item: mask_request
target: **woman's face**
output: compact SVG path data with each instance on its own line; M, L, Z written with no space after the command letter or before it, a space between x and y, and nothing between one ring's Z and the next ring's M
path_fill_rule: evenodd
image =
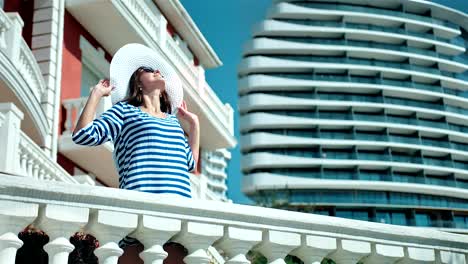
M149 92L155 89L159 89L164 92L165 86L165 81L164 76L161 75L160 71L156 69L152 69L147 67L143 67L141 70L139 78L143 91L145 91Z

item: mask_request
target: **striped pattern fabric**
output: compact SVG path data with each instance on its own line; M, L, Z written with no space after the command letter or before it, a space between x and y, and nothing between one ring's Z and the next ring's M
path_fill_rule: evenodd
M119 176L119 187L123 189L134 190L153 193L191 197L190 179L188 173L195 169L195 164L190 147L176 116L168 114L166 118L158 118L150 115L139 108L124 102L119 102L88 125L76 132L73 136L73 141L77 144L89 146L95 146L110 141L114 143L113 157Z

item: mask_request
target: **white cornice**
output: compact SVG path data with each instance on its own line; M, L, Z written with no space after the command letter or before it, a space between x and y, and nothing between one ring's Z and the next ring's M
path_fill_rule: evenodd
M188 44L191 49L199 60L202 65L206 68L213 68L221 66L222 62L198 28L179 0L153 0L157 5L170 23L174 26L177 31Z

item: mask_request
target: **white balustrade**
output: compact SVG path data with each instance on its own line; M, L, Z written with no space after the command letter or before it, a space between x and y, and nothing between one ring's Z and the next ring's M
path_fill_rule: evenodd
M63 105L66 111L65 129L62 134L65 135L71 135L81 113L86 103L87 97L82 97L80 98L63 100Z
M20 94L24 96L25 104L35 104L33 105L27 105L34 111L42 111L40 104L43 98L41 97L45 94L46 88L44 80L38 64L32 52L22 36L23 22L19 14L15 12L7 13L0 9L0 51L6 55L14 67L11 71L16 71L17 78L25 81L20 83L25 85L13 86L12 89L18 89L17 94ZM44 116L44 112L40 114Z
M284 258L288 255L296 256L306 263L319 263L326 257L338 264L373 263L434 263L467 264L468 250L468 236L443 232L433 229L398 226L250 206L179 198L162 197L148 193L56 182L52 188L45 182L1 174L0 191L0 263L13 264L17 250L23 243L15 234L32 223L47 233L52 239L44 248L49 254L50 263L65 263L72 246L67 239L73 232L80 230L93 235L99 240L99 247L94 251L101 264L116 264L123 251L116 245L125 236L136 237L146 248L140 255L146 264L161 264L167 255L162 246L168 241L179 242L189 251L184 260L186 264L210 263L215 248L222 251L228 264L249 264L245 254L251 250L260 252L267 258L269 263L285 263Z
M20 167L17 174L41 180L56 181L60 181L72 183L79 183L56 162L49 157L38 145L27 136L24 132L21 131L17 134L20 135L18 149Z
M327 257L333 260L338 264L356 263L362 259L362 258L371 254L371 247L369 242L353 240L344 239L338 240L338 244L337 249Z
M90 221L86 227L85 230L99 240L99 247L95 250L95 254L98 258L100 264L117 264L119 257L123 254L123 250L118 245L119 241L125 237L137 227L138 221L138 215L121 212L104 210L97 210L91 214Z
M49 242L44 246L44 250L49 254L49 264L67 264L69 253L73 251L74 247L70 242L69 239L72 235L80 230L88 222L89 210L88 208L83 208L70 206L54 205L49 204L42 207L38 218L35 223L35 226L41 229L49 235Z
M20 129L21 121L23 117L23 113L12 103L0 103L0 147L0 172L21 176L43 180L47 180L60 181L72 183L78 183L64 169L53 160L32 140L23 132Z
M298 257L306 263L311 264L320 264L323 259L332 252L337 249L337 243L336 238L319 236L307 235L302 235L301 240L301 246L291 252L291 255L294 255Z
M226 253L229 258L226 264L250 264L250 262L245 256L252 247L262 241L262 233L260 230L244 229L233 227L225 226L224 231L224 235L221 239L216 242L214 246L221 249Z
M293 250L299 247L301 242L299 234L295 233L283 232L271 230L265 230L263 234L262 242L255 247L254 249L258 251L264 255L267 259L268 263L275 264L285 264L284 258Z
M183 245L187 248L189 254L184 258L184 262L188 264L206 264L210 263L210 258L206 251L214 242L223 235L223 226L219 225L210 224L194 222L185 222L180 233L173 240Z
M400 259L404 258L404 248L400 246L385 245L379 244L372 244L372 254L370 255L365 259L364 263L376 263L389 264L394 263Z
M130 236L139 240L144 246L145 250L139 254L145 263L156 264L162 264L164 259L168 256L168 252L164 251L163 246L170 238L181 230L181 221L176 219L163 218L146 215L140 215L137 230L130 235Z
M5 264L14 264L17 250L23 245L23 241L18 238L17 234L29 224L32 223L38 214L39 205L34 203L26 203L4 200L0 201L0 263Z

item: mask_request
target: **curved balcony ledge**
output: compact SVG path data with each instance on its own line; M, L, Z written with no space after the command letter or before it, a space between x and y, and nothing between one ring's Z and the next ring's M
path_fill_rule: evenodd
M334 127L339 127L339 128L352 126L361 127L392 128L398 131L423 131L429 134L435 135L435 137L448 135L449 137L458 138L455 141L467 142L468 137L467 133L430 127L387 122L363 121L340 120L326 119L319 119L285 116L263 113L252 113L242 116L240 119L240 128L241 132L247 132L250 130L258 128L304 128L321 126Z
M341 63L327 62L306 61L278 58L274 58L266 56L260 56L256 55L242 59L239 68L239 74L243 75L266 72L285 73L307 72L307 70L316 69L331 69L339 71L348 70L351 74L356 73L359 75L363 73L369 75L373 75L381 73L383 77L396 77L403 78L410 77L424 83L439 81L445 87L457 89L468 89L468 82L463 80L436 74L429 71L425 72L411 68L413 65L405 65L412 69L401 69L394 66L389 67L380 65L349 63L345 62Z
M48 121L47 116L41 105L42 98L46 88L40 69L33 54L22 37L21 33L23 22L17 13L5 13L0 9L0 29L6 33L0 34L0 67L0 96L3 102L14 102L22 112L26 114L24 118L23 129L36 143L43 144L46 136L50 131L51 125Z
M268 15L269 18L290 17L305 17L313 15L319 17L327 17L334 16L345 17L346 21L351 21L363 23L369 23L369 21L376 21L379 25L381 24L389 26L394 26L400 23L405 23L410 27L434 29L434 32L441 37L450 38L461 34L461 30L437 23L430 22L430 18L423 17L423 19L428 21L423 21L409 17L404 17L404 14L400 14L403 16L398 16L387 14L375 14L370 12L341 10L334 10L318 9L303 7L289 3L277 3L270 11ZM414 1L405 1L409 3ZM450 15L446 16L450 18Z
M266 153L267 152L261 152L244 155L241 160L241 166L243 171L250 171L254 169L269 168L307 168L319 166L324 166L333 168L352 167L362 166L367 168L378 169L386 169L390 167L397 168L402 170L415 172L424 170L438 174L449 174L453 173L456 177L468 179L468 170L466 170L435 165L431 165L392 161L368 160L345 159L319 158L295 157L286 155Z
M351 89L358 91L369 91L382 90L383 95L391 95L395 96L405 94L405 98L410 98L420 100L434 100L440 98L447 100L453 105L464 106L468 104L468 98L449 94L442 92L442 89L438 92L417 87L408 87L384 84L363 83L348 81L326 81L306 79L295 79L284 77L272 76L261 74L252 74L239 79L239 91L240 95L255 91L284 91L286 87L296 91L300 90L309 91L313 88L319 87L323 87L327 89L331 88L337 91L348 91Z
M353 40L360 40L373 41L378 43L397 44L401 43L401 41L407 41L410 46L417 47L426 48L431 46L435 46L438 52L449 55L458 55L464 52L465 50L464 46L457 45L436 40L428 39L422 37L388 32L383 32L374 30L346 28L321 26L301 25L279 21L266 20L260 23L255 26L253 36L310 36L325 37L336 36L338 37L344 34L346 39Z
M418 65L430 65L435 62L439 63L441 71L442 70L458 73L462 73L468 69L468 65L463 64L459 62L450 60L443 58L439 58L437 52L427 52L410 50L405 47L399 49L393 48L375 47L369 44L369 47L361 46L356 46L353 44L347 44L343 40L343 44L325 43L305 43L261 37L252 40L248 42L243 51L243 56L247 55L294 54L308 54L329 55L339 55L346 52L360 58L380 58L391 61L400 61L405 57L418 62Z
M348 147L357 146L384 148L391 147L405 149L421 150L426 151L429 153L441 153L445 155L452 154L461 157L468 158L468 151L462 151L451 148L436 147L432 146L414 144L404 143L399 143L388 141L366 140L355 140L333 139L308 138L265 133L261 132L262 133L252 133L241 137L241 151L249 151L254 149L269 148L277 148L286 146L291 147L318 146L318 145L335 146L344 146Z
M251 249L257 250L266 256L269 262L282 259L289 254L295 255L308 263L319 262L326 257L338 262L345 258L351 264L370 256L386 259L391 252L394 260L415 263L422 259L419 253L423 252L423 259L438 263L449 263L446 256L466 261L468 256L468 237L461 235L448 233L435 230L375 223L265 208L210 201L204 201L179 198L166 198L148 193L91 186L80 186L58 183L52 187L47 184L1 174L0 217L12 235L37 219L38 227L56 238L68 237L84 226L84 232L93 234L100 242L101 247L97 251L115 251L119 240L129 234L136 236L148 248L163 243L171 238L188 249L188 258L202 258L208 262L209 258L204 251L211 246L225 252L228 259L245 254ZM146 239L156 235L162 239L156 243ZM306 252L318 250L321 254L313 256ZM64 227L55 232L57 224ZM14 211L8 210L13 206L19 209ZM393 250L382 251L382 247ZM8 258L14 258L15 254L11 254ZM103 255L101 261L107 260Z
M293 109L309 110L315 107L322 107L339 109L344 106L351 107L357 107L361 109L385 110L388 113L394 112L419 113L429 116L437 117L444 116L451 118L459 124L466 124L468 121L468 117L465 115L448 111L434 110L427 108L415 106L407 106L402 104L382 103L355 101L326 100L314 99L309 99L293 98L285 96L272 95L268 94L252 94L241 97L238 104L241 115L251 111L272 110L295 110Z
M388 191L412 193L424 194L458 198L464 199L468 199L468 191L461 188L457 188L424 184L392 182L357 180L338 180L316 179L307 178L268 173L254 173L246 175L243 179L243 192L250 193L254 193L260 190L291 189L310 189L333 190L359 190L382 191Z

